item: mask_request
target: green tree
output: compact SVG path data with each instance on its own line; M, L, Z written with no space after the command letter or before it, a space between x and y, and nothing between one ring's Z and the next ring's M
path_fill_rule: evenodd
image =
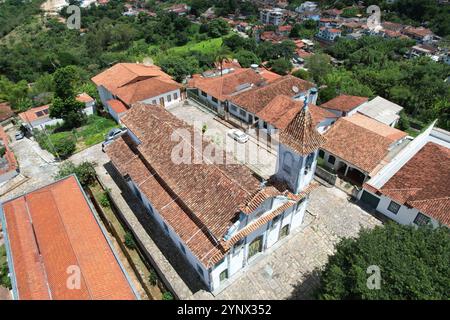
M242 49L241 48L234 56L239 62L242 67L247 68L251 66L253 64L260 64L261 62L260 58L254 53L250 51Z
M405 226L390 222L383 226L378 226L372 230L362 230L356 239L351 238L343 239L337 244L335 254L330 257L321 274L321 286L317 294L320 299L381 299L385 300L408 299L448 299L448 289L450 285L450 238L449 229L443 226L433 229L429 226L416 228L412 226ZM369 266L378 266L381 275L380 289L371 289L367 286L369 274L367 272Z
M59 169L54 178L57 180L69 176L67 175L75 174L79 181L82 186L85 187L89 186L95 183L96 179L96 175L95 168L96 163L94 162L85 161L78 165L76 165L71 161L65 161L60 165Z
M285 58L279 58L275 60L272 60L270 63L271 70L278 74L283 75L289 74L293 67L291 61Z
M317 84L324 84L324 79L332 70L329 56L322 54L314 54L306 59L305 65L308 71L314 80Z

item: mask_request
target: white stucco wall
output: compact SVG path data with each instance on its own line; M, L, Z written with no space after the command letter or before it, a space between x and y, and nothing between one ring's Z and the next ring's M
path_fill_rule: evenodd
M316 166L317 162L317 158L318 150L314 151L314 158L310 169L307 170L305 169L307 156L303 157L298 154L286 146L280 143L278 154L276 172L276 176L280 179L288 183L291 190L295 193L297 193L304 189L311 181L313 179ZM287 172L284 168L284 164L289 162L288 158L292 159L291 171Z
M160 99L164 99L164 105L165 107L169 107L182 101L181 93L180 89L178 89L153 97L151 97L141 101L141 102L149 104L160 104ZM175 93L177 96L176 100L174 97ZM170 96L170 103L168 96Z
M396 214L387 209L392 200L384 195L378 196L366 190L365 191L380 199L380 201L376 209L379 212L385 215L391 219L403 225L415 225L414 221L416 217L419 212L416 208L409 208L405 205L401 205L400 209ZM430 223L435 227L439 226L439 222L433 218L429 217L430 219ZM397 203L399 202L393 201Z

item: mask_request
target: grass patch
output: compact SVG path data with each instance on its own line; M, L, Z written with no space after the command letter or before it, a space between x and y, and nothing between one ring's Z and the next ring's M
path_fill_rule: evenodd
M189 53L191 51L197 51L201 52L205 54L211 54L217 51L221 47L223 42L223 38L213 38L215 39L210 39L198 42L190 42L183 46L175 47L171 48L167 50L167 54L180 54L180 55Z
M163 293L158 286L158 278L155 271L144 262L136 249L129 248L128 246L125 246L126 250L140 274L142 278L148 281L147 288L151 291L151 296L155 299L162 299ZM132 236L123 226L116 216L112 209L110 205L106 206L107 207L102 206L102 211L108 221L113 227L117 234L120 239L115 239L119 241ZM105 192L100 185L97 183L89 187L91 191L97 202L101 204L102 200L105 196ZM131 240L134 242L134 239Z
M9 277L8 276L9 271L7 263L6 253L6 249L5 245L1 245L3 246L0 246L0 286L7 287L5 288L11 289L11 282Z
M106 134L113 128L119 127L112 119L110 119L94 115L93 115L88 118L87 124L77 130L77 140L82 140L82 141L86 147L92 146L101 142L105 139Z

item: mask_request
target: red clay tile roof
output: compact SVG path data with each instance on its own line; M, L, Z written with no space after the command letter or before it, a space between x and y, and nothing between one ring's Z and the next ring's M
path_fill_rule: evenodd
M81 190L75 177L71 176L64 179L15 199L2 203L6 224L5 229L8 235L18 296L22 300L30 299L34 300L45 299L55 300L72 299L78 300L95 299L137 299L128 281L102 231ZM68 273L73 265L79 268L81 277L79 289L69 289L67 285L69 276L74 273Z
M295 151L302 155L307 155L318 149L326 143L326 139L317 131L308 108L302 107L301 109L290 122L285 129L281 130L279 135L281 143L288 146Z
M227 250L222 247L221 241L230 227L236 220L241 210L249 211L260 203L261 199L271 196L290 194L284 189L274 188L270 185L262 187L259 180L246 166L235 164L215 164L208 157L200 164L176 164L172 159L172 150L181 143L170 138L177 129L191 135L184 137L188 143L187 147L191 154L204 154L205 148L211 148L210 142L203 140L202 151L192 145L194 129L168 112L161 106L153 105L135 104L122 119L123 124L142 142L136 147L130 139L123 136L105 148L112 162L122 175L129 175L132 180L149 200L170 228L172 228L203 265L209 267L217 263ZM214 147L212 153L221 151Z
M368 101L368 97L364 97L345 95L341 95L328 101L322 104L321 107L323 107L329 109L341 111L348 112L352 110L357 107L363 103Z
M384 184L379 191L398 203L404 204L413 207L448 226L450 226L450 190L449 186L450 176L450 149L432 142L429 142L419 151L398 171Z
M13 111L12 111L10 106L9 103L5 102L6 103L0 103L0 121L3 121L8 119L15 115Z
M127 63L119 63L95 76L91 80L98 86L102 86L121 99L125 104L131 104L145 99L150 98L178 89L182 86L174 81L169 75L165 73L158 67L154 65L148 66L143 64Z
M94 99L86 93L82 93L78 95L77 94L76 100L83 103L86 103L94 101Z
M29 123L42 118L48 118L49 116L48 112L50 105L43 105L43 106L32 108L24 112L20 113L19 112L19 116L23 122Z
M366 119L361 118L359 114L352 115L354 116L339 118L337 121L325 134L327 141L323 148L330 153L344 160L362 170L370 174L389 152L389 147L397 140L407 135L405 133L374 120L364 116Z
M128 110L128 108L119 100L115 99L111 99L107 101L107 104L118 114L119 114Z
M257 114L258 117L271 124L278 129L285 129L287 126L301 109L304 103L301 101L296 100L284 95L279 95L266 105L266 107ZM311 114L312 120L314 127L327 118L337 118L337 116L327 110L309 103L308 107Z
M188 83L188 87L193 88L197 88L222 101L226 100L232 95L239 91L239 86L247 84L258 86L264 83L265 79L253 70L248 68L241 68L225 75L213 77L202 77L196 74Z
M407 35L411 36L424 37L428 35L432 35L434 33L429 29L421 27L417 28L411 27L406 27L402 32Z
M291 75L287 75L279 78L264 86L243 92L230 98L231 102L243 108L252 113L256 114L266 107L267 104L279 95L284 95L292 97L307 91L314 86L314 84Z

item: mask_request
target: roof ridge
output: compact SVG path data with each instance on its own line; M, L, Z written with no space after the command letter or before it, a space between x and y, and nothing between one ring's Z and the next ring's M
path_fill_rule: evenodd
M444 196L446 197L431 198L427 199L415 200L407 200L407 202L422 202L427 201L444 200L450 200L450 196Z

